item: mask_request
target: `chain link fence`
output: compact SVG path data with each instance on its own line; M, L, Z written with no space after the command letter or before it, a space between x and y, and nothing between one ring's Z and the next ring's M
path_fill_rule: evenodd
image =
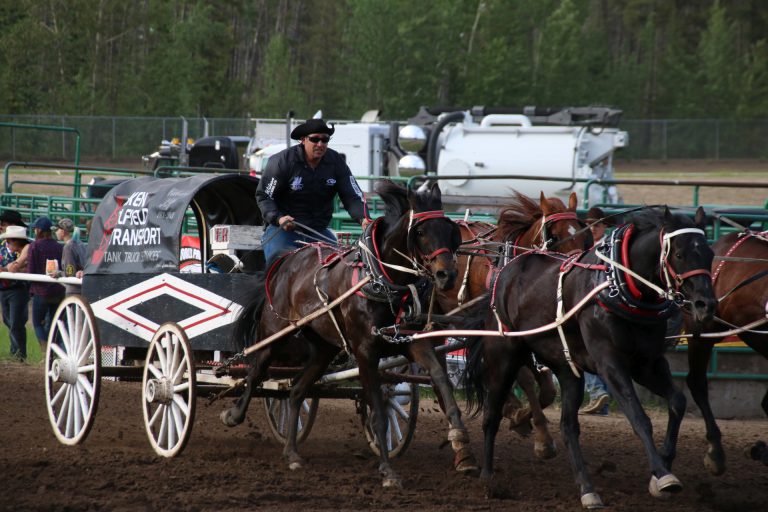
M667 120L623 120L619 127L629 133L629 146L616 154L618 159L656 159L661 160L684 159L768 159L768 120L671 119ZM183 117L38 116L19 115L15 116L0 116L1 122L76 128L81 136L81 160L140 161L140 157L156 150L161 141L182 136ZM76 142L74 133L16 129L0 126L0 160L43 161L59 160L74 161ZM208 135L230 135L253 136L257 123L280 124L285 120L259 120L243 118L188 118L188 137L195 139ZM284 129L278 127L276 133L278 138Z

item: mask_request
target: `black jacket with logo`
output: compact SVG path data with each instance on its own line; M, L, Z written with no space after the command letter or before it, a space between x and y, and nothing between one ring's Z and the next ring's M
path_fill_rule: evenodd
M304 147L299 143L271 157L257 187L256 198L265 223L276 225L281 216L290 215L298 222L317 230L327 228L332 218L334 196L338 194L344 207L355 221L361 223L366 214L366 210L363 195L349 168L339 153L329 148L314 170L306 162Z

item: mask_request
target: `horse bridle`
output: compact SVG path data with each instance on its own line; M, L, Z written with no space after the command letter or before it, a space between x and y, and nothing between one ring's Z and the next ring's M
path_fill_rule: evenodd
M408 243L410 246L412 230L428 220L439 219L443 219L452 223L454 222L446 216L443 210L437 210L421 212L415 212L410 209L409 222L407 232L407 237ZM418 259L430 263L436 259L441 254L452 252L448 247L442 247L435 250L428 254L424 254L416 247L408 251L413 253L410 258L416 269L418 264L414 256L418 256Z
M549 215L543 214L541 218L541 226L540 231L542 242L540 246L535 248L545 251L551 250L549 244L550 246L551 239L548 235L547 231L547 227L550 226L556 222L566 220L574 220L585 226L584 230L589 229L583 221L579 219L576 213L571 211L567 211ZM570 236L573 237L580 233L578 231ZM564 240L555 243L554 245L561 244Z
M671 239L676 236L684 234L699 234L705 237L705 233L702 229L696 228L682 228L665 234L663 228L660 230L660 241L661 245L660 260L660 266L662 270L662 276L666 283L668 290L672 289L673 281L675 285L675 290L679 292L684 280L695 275L704 275L712 277L709 269L695 269L681 274L676 272L668 260L669 253L671 249Z

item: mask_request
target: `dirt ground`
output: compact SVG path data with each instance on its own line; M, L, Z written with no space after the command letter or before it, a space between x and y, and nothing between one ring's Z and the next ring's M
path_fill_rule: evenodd
M316 424L301 451L310 464L301 471L290 471L280 457L281 449L271 436L260 402L253 403L246 423L231 430L218 421L218 412L229 405L229 399L212 403L199 397L197 415L189 444L179 458L165 459L155 456L144 433L139 404L140 383L104 382L97 418L89 437L77 448L60 445L51 431L45 406L42 367L3 362L0 366L0 511L154 511L159 510L210 511L269 510L294 511L323 510L518 510L533 511L580 510L579 498L559 433L557 410L547 411L560 452L554 459L542 462L533 457L532 441L504 429L498 437L496 466L503 497L489 499L477 478L460 476L451 469L452 451L440 446L446 435L445 422L432 400L422 400L416 435L409 449L393 464L403 479L403 490L382 490L375 457L370 454L351 401L321 401ZM648 470L640 444L622 414L614 413L607 417L581 416L582 444L598 491L609 509L639 511L763 511L768 500L768 467L744 457L744 446L768 437L768 420L720 421L728 459L728 471L721 477L710 476L700 463L705 447L702 421L694 416L684 419L674 471L686 487L670 501L658 501L647 494ZM479 418L468 421L474 451L480 456L482 443ZM651 415L659 443L666 423L660 412Z

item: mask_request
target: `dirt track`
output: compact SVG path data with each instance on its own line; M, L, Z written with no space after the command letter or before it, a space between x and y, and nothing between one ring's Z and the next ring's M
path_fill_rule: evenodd
M139 405L139 383L105 382L94 428L81 447L60 446L51 432L44 403L42 367L2 362L0 366L0 488L0 510L123 511L185 510L189 511L256 510L524 510L528 511L579 510L580 506L567 458L562 451L552 460L541 462L534 458L531 441L506 430L499 435L496 467L504 498L488 499L478 479L460 476L450 469L452 456L449 448L439 449L445 434L444 421L431 400L422 401L416 436L407 452L394 463L405 484L402 490L382 490L375 458L370 454L351 401L322 401L315 427L301 450L310 463L303 471L291 472L280 458L280 448L272 438L259 402L254 403L245 424L230 430L219 423L218 412L230 403L225 400L209 405L201 398L190 442L179 458L168 460L155 456L144 434ZM744 457L742 447L768 435L768 420L720 421L728 457L728 472L719 478L708 475L701 464L704 447L702 420L690 417L683 422L675 471L686 488L670 502L657 501L647 493L647 466L639 443L623 416L614 412L610 417L582 417L582 442L597 489L612 510L763 511L768 500L768 467ZM482 444L479 419L468 421L474 449L479 456ZM660 414L653 413L657 441L661 439L665 422ZM561 450L556 410L547 412Z

